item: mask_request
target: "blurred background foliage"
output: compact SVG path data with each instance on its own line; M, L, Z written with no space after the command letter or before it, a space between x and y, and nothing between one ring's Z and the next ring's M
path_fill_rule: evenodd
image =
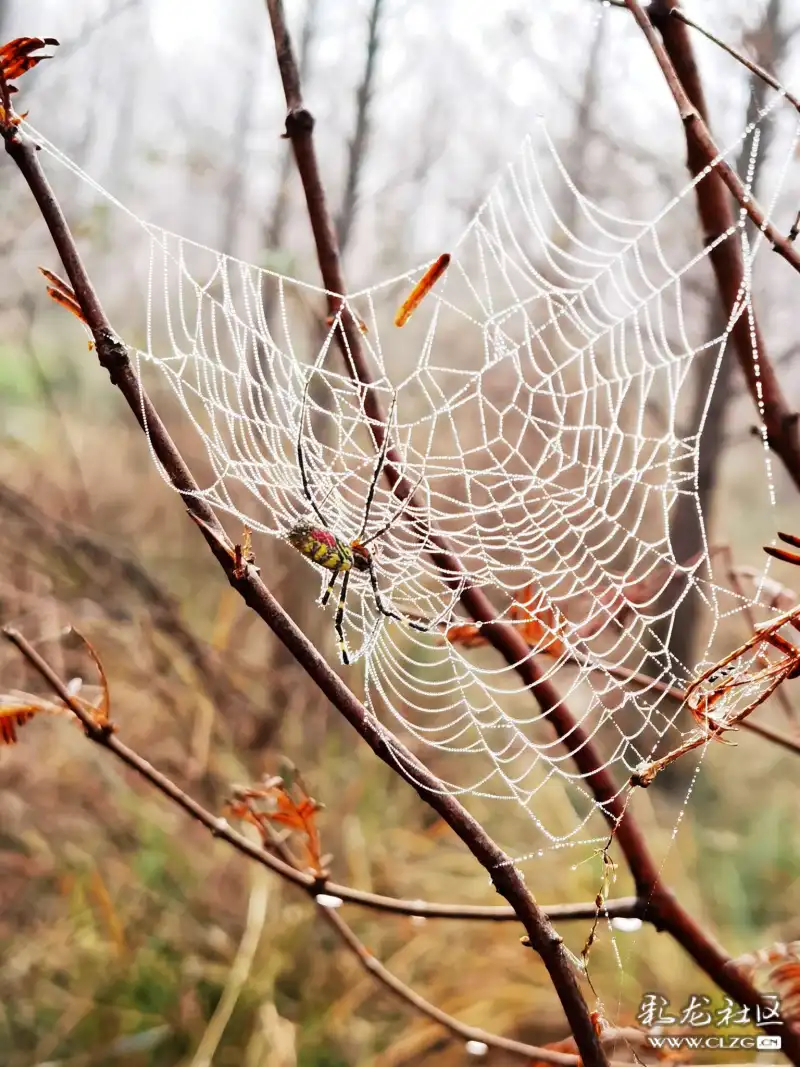
M9 162L0 168L2 283L0 324L0 615L34 639L64 676L94 679L86 655L59 637L65 625L77 625L99 650L111 682L113 716L126 740L211 808L220 810L234 783L253 781L292 760L325 810L319 824L336 880L386 893L437 900L495 903L487 878L412 792L358 744L298 668L224 583L200 538L154 470L138 429L87 349L78 326L47 300L36 265L57 266L34 205ZM367 979L302 896L210 839L86 741L71 724L56 718L27 726L17 747L0 752L0 1056L5 1067L193 1064L225 993L232 1010L212 1058L217 1067L326 1067L464 1063L464 1049ZM303 55L305 88L352 286L370 284L438 253L463 227L537 115L542 113L577 186L612 211L647 219L686 183L681 127L655 64L628 15L585 0L546 5L408 0L308 0L285 5ZM0 37L46 33L62 40L57 57L27 77L21 98L35 126L137 214L201 242L316 284L318 277L308 224L282 133L283 107L264 5L256 0L183 4L176 0L0 0ZM735 955L799 936L800 862L794 830L800 792L796 756L742 732L735 748L712 746L695 781L689 771L636 797L636 812L682 903ZM564 1037L565 1024L541 963L521 948L516 926L416 921L347 910L358 933L391 970L440 1007L469 1022L537 1044ZM735 369L728 380L708 516L711 541L732 545L737 563L761 566L760 546L779 528L798 529L795 491L773 464L778 508L768 508L762 447L748 431L754 416ZM602 925L591 968L609 1020L629 1025L645 991L658 990L677 1003L713 989L678 948L650 928L613 935ZM145 326L113 215L85 184L58 186L114 323L134 341ZM789 78L800 47L799 0L706 0L696 17ZM277 597L334 662L331 627L314 603L317 581L284 544L255 544L263 576ZM757 284L757 309L789 396L800 387L794 319L796 279L784 264L767 262ZM552 851L521 866L540 903L591 900L600 887L601 861L589 848ZM742 128L753 88L747 72L697 39L714 129L724 143ZM471 797L468 805L492 833L505 831L506 807ZM14 657L2 649L2 690L34 684ZM797 727L773 701L758 714L790 734ZM784 184L786 231L800 195L796 172ZM359 142L359 98L371 49L373 77ZM791 136L793 119L779 110L771 128L775 144ZM578 923L560 931L579 954L590 925ZM712 311L715 295L709 274L697 295L700 314ZM689 225L674 241L699 248L699 230ZM632 892L623 865L612 893ZM436 752L431 768L446 776L447 756ZM178 423L169 428L193 457Z

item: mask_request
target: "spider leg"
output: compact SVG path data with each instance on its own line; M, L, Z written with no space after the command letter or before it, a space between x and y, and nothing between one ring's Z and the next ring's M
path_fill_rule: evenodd
M298 466L300 470L304 495L308 501L317 517L325 529L329 525L314 499L308 477L303 446L303 433L306 417L306 413L310 383L310 377L304 387L296 449Z
M321 606L326 606L334 587L340 572L340 568L336 567L333 572L327 587L320 601Z
M389 445L389 430L397 403L396 392L393 396L392 403L383 430L383 439L380 450L373 472L365 503L364 512L361 528L358 537L359 541L363 537L367 524L377 485L384 466Z
M404 624L411 628L420 632L429 632L430 626L410 620L392 609L386 607L385 603L383 602L377 581L377 576L374 567L374 563L370 559L369 572L370 581L376 606L379 612L386 617L391 618Z
M349 665L349 660L347 648L343 630L344 611L349 579L351 571L347 570L344 575L339 597L335 620L335 628L339 641L339 649L344 665ZM333 582L329 583L328 592L332 587Z
M418 479L407 495L390 517L386 523L362 542L366 546L388 531L400 517L406 509L416 493L424 478L424 471ZM414 524L419 521L415 520Z

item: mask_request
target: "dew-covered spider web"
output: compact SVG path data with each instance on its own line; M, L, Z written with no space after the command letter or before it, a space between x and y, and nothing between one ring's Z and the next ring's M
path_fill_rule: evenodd
M291 558L287 534L303 518L319 525L308 492L330 530L347 543L360 536L383 433L388 433L397 474L417 489L405 508L380 470L363 538L390 525L371 545L380 596L391 611L426 628L418 631L379 612L367 574L352 574L344 612L344 631L355 676L363 679L368 707L426 761L441 752L461 757L435 761L443 790L513 801L534 821L543 848L585 842L596 805L587 783L518 671L504 661L459 604L466 583L485 592L501 619L516 628L537 677L553 682L586 738L619 773L620 788L637 766L678 746L698 725L673 693L747 636L742 613L767 602L761 573L745 588L732 589L706 537L692 559L675 558L673 522L681 506L703 530L698 494L699 444L708 407L694 426L689 422L696 362L734 359L729 333L740 318L752 325L751 290L754 260L764 242L740 214L733 228L704 242L697 230L694 182L648 220L626 218L621 205L594 203L576 188L541 122L502 174L463 234L450 246L451 265L401 329L393 322L398 308L429 263L355 293L336 294L332 316L325 291L228 256L134 217L142 249L141 300L141 333L124 338L169 424L196 433L195 472L205 499L222 515L233 542L245 524L253 530L256 560L268 585L276 562ZM724 242L738 247L746 276L730 320L711 331L705 309L713 282L707 257ZM698 601L705 649L699 663L680 662L672 651L675 620L687 597ZM371 418L343 321L349 317L386 421ZM724 153L756 164L763 114ZM331 575L310 561L292 595L312 600ZM773 487L765 445L763 483L753 489L761 507L769 508ZM774 210L796 135L772 181L766 208ZM434 542L445 539L463 570L444 570ZM546 798L567 785L572 802L566 811ZM27 129L47 152L78 171L48 140ZM337 591L328 604L333 659ZM752 687L732 688L731 701L750 700ZM308 477L303 485L298 442Z

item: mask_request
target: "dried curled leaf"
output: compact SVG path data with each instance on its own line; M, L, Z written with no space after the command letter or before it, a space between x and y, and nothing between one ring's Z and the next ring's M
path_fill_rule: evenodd
M558 657L567 650L561 638L565 625L564 620L559 618L555 609L546 603L542 592L536 592L535 586L531 583L523 589L519 600L513 602L509 611L509 620L528 645L540 653ZM459 624L448 628L443 639L448 643L467 648L479 647L488 643L488 638L482 633L482 628L474 624Z
M88 325L80 305L74 292L69 284L53 272L40 266L39 271L49 283L47 290L48 295L57 303L68 310L80 320L84 325Z
M35 714L43 709L35 703L15 703L10 700L6 704L6 697L0 697L0 746L9 746L18 743L17 730L25 725L33 718Z
M800 940L786 943L778 942L767 948L739 958L736 962L750 978L777 995L781 1008L781 1014L786 1022L800 1021Z
M327 857L322 857L319 833L316 824L316 815L322 808L307 792L297 774L290 783L279 777L269 779L259 787L240 787L225 807L232 816L248 822L259 830L266 848L274 845L273 826L284 827L292 835L299 838L303 864L322 876L326 875L325 864Z
M10 746L18 743L18 730L26 725L38 714L52 715L65 713L67 709L63 706L29 693L15 690L8 693L0 694L0 746Z
M85 709L91 712L95 722L99 725L107 725L110 720L110 691L107 676L99 656L95 649L86 637L73 626L72 631L81 641L94 662L99 675L101 691L101 697L99 705L90 705L84 700L79 701Z
M20 77L43 60L53 58L50 54L40 55L33 54L45 48L58 46L59 42L56 38L26 37L20 37L9 42L0 48L0 64L6 81L10 82Z
M50 54L36 55L41 49L51 46L58 46L56 38L22 37L9 42L0 48L0 70L2 74L0 81L0 122L14 127L26 116L14 114L10 106L10 96L17 92L17 87L11 83L45 59L51 58Z

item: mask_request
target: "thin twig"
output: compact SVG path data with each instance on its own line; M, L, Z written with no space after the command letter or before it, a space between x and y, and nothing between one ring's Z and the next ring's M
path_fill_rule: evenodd
M255 846L248 838L234 830L227 821L214 815L132 749L125 745L107 725L97 723L81 704L72 697L63 682L33 646L15 628L5 627L1 632L20 652L82 724L89 739L109 751L210 832L240 852L309 894L314 900L321 893L380 912L430 919L476 920L497 922L520 921L511 907L501 907L440 904L421 900L405 900L354 889L297 869ZM573 905L553 905L543 909L552 918L561 921L591 919L596 911L594 903L587 902ZM645 904L631 897L609 900L606 907L611 917L641 918L645 910Z
M456 1037L465 1042L476 1042L489 1048L507 1052L528 1062L537 1061L575 1067L580 1067L582 1060L577 1056L544 1047L531 1046L525 1043L493 1034L482 1029L465 1024L435 1006L388 970L367 948L341 916L336 912L320 907L323 917L347 946L366 972L418 1012L446 1029ZM615 1041L628 1041L625 1030L610 1029L600 1037L604 1045ZM611 1060L608 1067L621 1067L622 1061Z
M695 188L705 240L717 243L709 252L725 313L730 317L741 298L744 275L742 254L738 241L718 239L737 225L726 188L779 254L800 272L800 252L767 221L765 211L747 190L731 165L724 159L708 128L704 95L686 26L671 15L677 9L677 0L654 0L645 13L638 0L624 1L638 23L659 65L678 109L687 142L689 170L696 179L702 175ZM796 486L800 489L800 442L797 413L787 403L768 355L765 343L756 323L746 315L740 315L731 330L738 360L753 400L763 420L768 444L781 459Z
M649 910L660 929L667 929L720 988L742 1004L755 1005L761 997L747 976L683 908L662 880L660 869L649 850L643 833L625 805L624 790L619 788L606 762L550 681L541 674L524 640L514 627L499 622L487 596L464 579L464 569L444 538L429 532L426 545L446 584L461 586L461 602L493 646L516 671L536 699L544 716L572 757L623 852L640 898L647 899ZM331 316L339 313L343 293L347 291L313 138L314 118L303 101L299 74L281 0L266 0L275 43L276 57L287 103L286 134L290 138L306 199L306 205ZM372 383L359 329L352 316L344 313L335 337L349 375L364 391L364 406L379 449L383 441L385 421L380 402ZM393 446L388 449L384 473L393 492L403 500L412 493L413 488L401 472L399 457ZM795 468L800 485L800 451ZM800 1038L796 1047L800 1059ZM800 266L800 256L792 254Z
M786 88L772 75L761 66L736 49L725 42L710 31L695 21L678 8L673 8L670 12L670 16L699 32L734 58L744 67L782 95L800 112L800 100ZM626 6L623 1L622 6Z
M279 605L251 565L238 572L224 531L213 511L202 497L192 475L137 376L124 345L113 332L83 264L70 229L40 163L33 144L13 125L2 129L7 151L19 168L38 203L92 335L100 363L107 368L151 442L154 451L172 484L181 494L231 584L283 642L318 687L383 762L415 789L419 796L443 818L483 866L495 886L514 909L551 976L586 1065L601 1067L607 1061L594 1029L571 962L562 941L536 903L517 870L506 855L457 799L442 792L439 780L383 724L378 724Z
M6 626L2 633L19 651L81 723L89 739L109 751L217 837L286 880L306 890L316 902L318 910L347 944L366 971L418 1010L466 1041L472 1040L522 1056L572 1067L580 1062L578 1057L500 1037L462 1023L431 1004L394 976L368 951L341 917L320 899L323 893L372 905L387 900L392 906L381 910L395 910L407 902L393 901L370 894L359 894L299 870L289 852L275 841L269 849L262 844L256 845L244 835L234 830L225 818L216 818L147 761L119 740L110 724L97 722L81 703L74 699L64 683L34 647L15 629ZM507 910L486 908L482 917L499 918L495 913ZM593 905L579 905L585 918L596 910ZM256 944L251 944L244 955L249 961ZM465 909L469 917L476 918L476 909ZM616 913L632 914L626 906ZM417 903L413 915L421 914Z
M444 819L488 872L499 893L510 903L551 974L558 993L568 1001L567 1016L585 1062L594 1064L606 1062L562 944L509 860L456 799L440 792L440 783L386 727L376 722L285 613L251 566L240 576L235 575L232 554L216 515L200 495L197 485L135 373L126 350L110 327L82 262L64 215L49 185L33 145L14 127L2 129L7 151L23 174L40 208L95 343L98 357L151 441L156 457L202 529L210 547L233 587L285 645L321 691L382 761L414 788L418 795ZM487 623L487 636L509 661L521 665L520 674L533 691L590 785L607 820L617 827L617 839L624 851L640 895L648 900L648 915L659 928L668 929L699 965L733 998L752 1007L763 1001L746 975L680 906L662 880L641 831L630 818L620 822L623 811L615 782L588 737L563 705L556 691L538 673L521 638L512 629L496 623L490 604L479 590L468 590L465 602L476 621ZM288 78L297 73L284 24L284 37L276 35L278 56L288 52ZM337 247L323 198L321 221L328 224L321 252ZM314 124L301 103L294 117L297 132ZM360 341L357 326L344 317L349 339ZM444 553L437 558L444 570L452 557ZM287 87L299 101L299 84ZM311 143L310 161L316 169L316 160Z

